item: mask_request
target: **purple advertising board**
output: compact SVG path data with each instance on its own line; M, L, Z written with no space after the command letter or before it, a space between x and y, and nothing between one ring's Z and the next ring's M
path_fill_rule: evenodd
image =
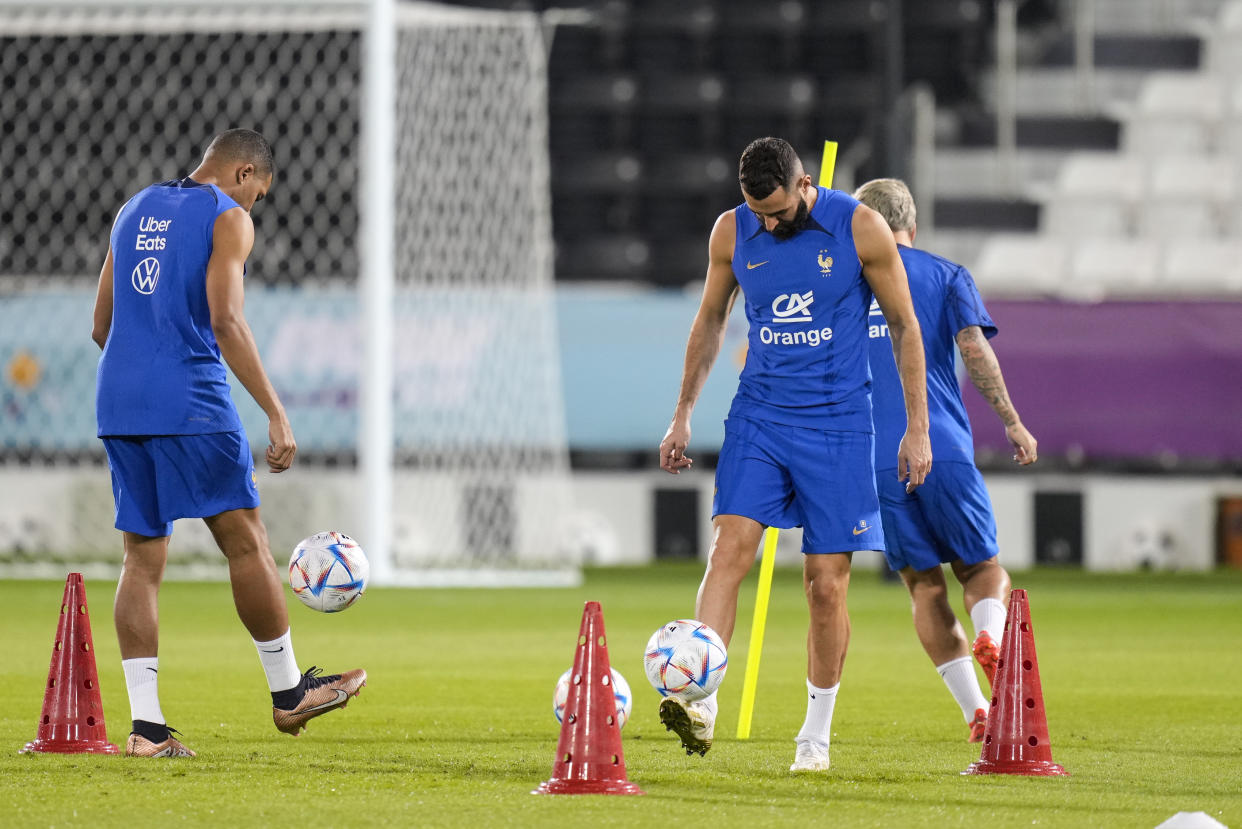
M1011 396L1025 424L1038 439L1040 454L1080 456L1088 460L1170 457L1181 459L1242 460L1242 301L1117 302L995 301L987 303L1000 332L992 341ZM974 428L976 449L1007 450L1004 434L989 406L966 380L964 397Z

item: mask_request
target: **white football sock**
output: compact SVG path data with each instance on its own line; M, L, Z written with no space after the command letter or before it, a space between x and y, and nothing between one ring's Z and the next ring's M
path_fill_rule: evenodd
M967 723L972 723L976 709L989 710L988 702L981 692L971 656L964 656L935 667L960 708Z
M289 630L283 636L268 642L253 641L257 650L265 672L269 688L273 693L290 689L298 685L301 676L294 656Z
M696 703L702 709L707 712L713 721L716 717L718 710L717 692L714 692Z
M831 724L837 694L840 682L830 688L818 688L807 679L808 695L807 714L803 725L795 740L799 742L810 741L820 743L826 747L830 746Z
M980 633L987 632L993 641L1000 645L1003 637L1007 614L1005 606L1000 600L993 598L986 598L977 602L971 610L970 614L977 638Z
M166 724L158 698L158 657L123 659L122 663L130 704L132 720L141 720L158 724Z

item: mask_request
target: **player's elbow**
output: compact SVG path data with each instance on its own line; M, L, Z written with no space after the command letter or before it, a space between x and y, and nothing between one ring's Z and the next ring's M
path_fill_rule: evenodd
M921 336L920 326L914 312L897 314L887 321L891 337L895 340L899 340L907 334L917 338Z
M97 324L93 327L91 336L93 340L101 350L105 347L108 335L108 328Z
M211 318L211 327L217 343L231 341L244 335L245 328L245 321L240 315L228 313L222 314L213 314Z

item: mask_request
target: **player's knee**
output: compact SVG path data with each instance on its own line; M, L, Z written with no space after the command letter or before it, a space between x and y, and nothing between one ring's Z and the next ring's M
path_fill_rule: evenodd
M809 606L814 610L822 610L829 611L845 605L849 580L848 573L841 575L821 575L805 580L805 590Z
M971 564L967 564L959 560L953 568L955 575L959 581L964 586L973 581L986 582L993 584L1007 595L1010 582L1008 574L998 561L997 557L994 556L983 561Z
M164 556L147 555L139 554L127 549L123 558L123 571L126 577L156 583L162 580L166 560Z
M253 556L271 555L266 534L260 527L259 530L235 534L228 538L220 540L220 550L228 560L238 560Z
M749 549L743 544L735 540L718 538L714 543L709 554L709 567L722 574L730 574L740 579L745 577L753 563L755 558L755 550Z

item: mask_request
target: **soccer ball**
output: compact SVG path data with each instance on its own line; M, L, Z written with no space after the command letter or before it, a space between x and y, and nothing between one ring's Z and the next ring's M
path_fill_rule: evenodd
M350 537L338 532L321 532L304 539L294 549L289 562L289 582L296 596L308 607L321 612L335 612L343 610L353 604L364 592L369 578L369 563L361 547Z
M663 696L676 696L686 701L700 700L710 695L719 687L727 667L727 653L723 642L715 631L703 623L693 620L677 620L665 624L654 632L647 645L644 661L645 672L653 687Z
M624 727L631 713L633 704L631 691L626 680L616 669L611 669L611 684L616 701L616 716L618 727ZM572 668L561 674L554 691L554 714L558 723L562 722L570 688Z

